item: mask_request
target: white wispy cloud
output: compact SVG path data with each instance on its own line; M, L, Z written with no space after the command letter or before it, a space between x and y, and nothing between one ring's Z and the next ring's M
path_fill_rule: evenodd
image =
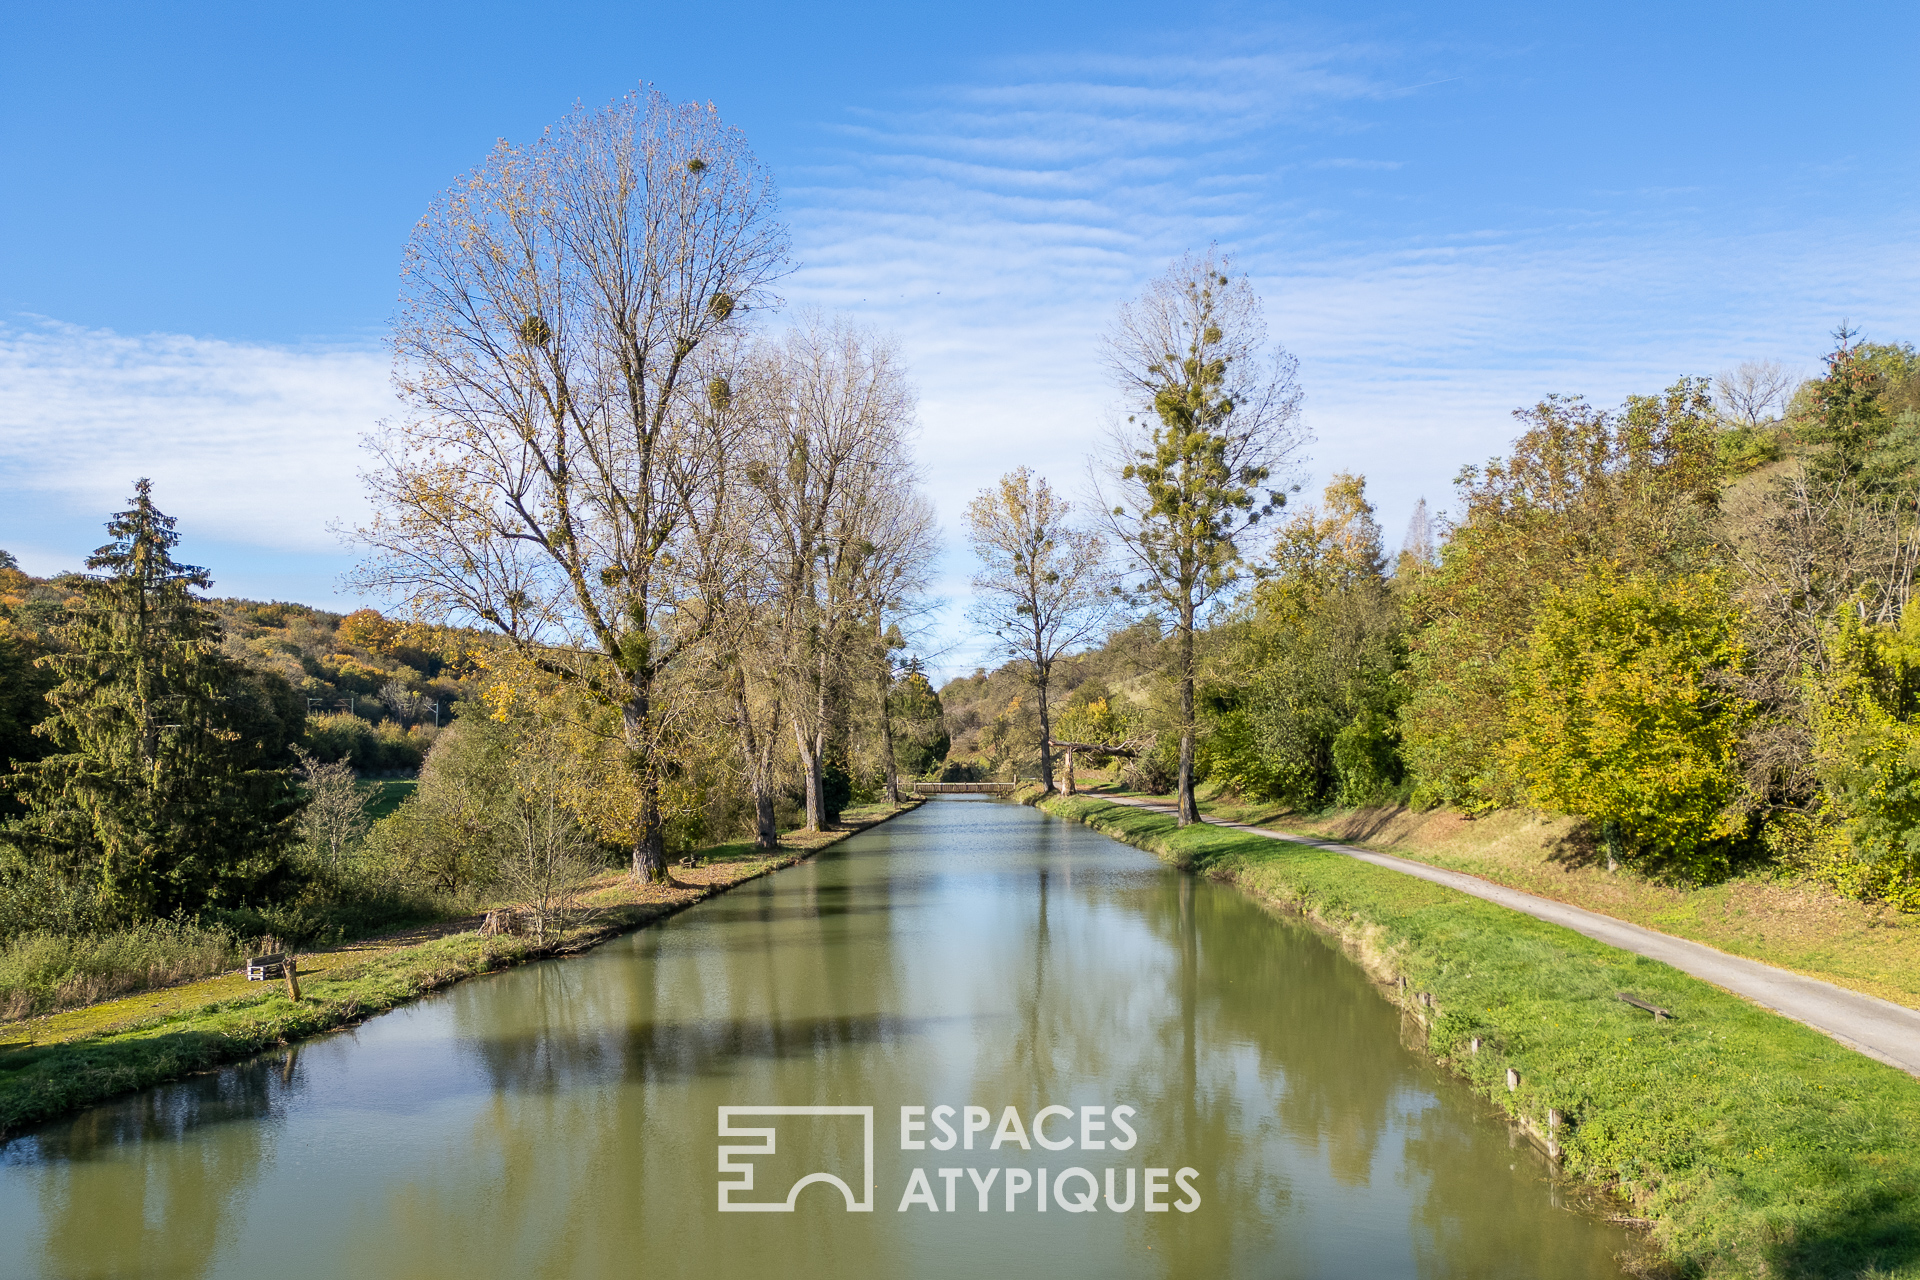
M340 551L326 525L360 511L357 438L393 409L384 354L366 349L308 349L237 343L166 334L130 336L25 317L0 327L0 464L9 511L0 520L1 545L38 546L44 541L36 524L71 514L95 526L106 512L119 509L137 476L153 478L163 506L197 537L259 549L308 554ZM78 558L70 548L46 549L69 568Z
M1444 505L1459 466L1502 451L1515 431L1509 412L1550 392L1584 393L1603 405L1753 357L1780 357L1811 372L1831 323L1848 314L1893 337L1920 328L1920 260L1900 250L1906 228L1793 218L1769 228L1713 215L1694 189L1571 191L1483 224L1392 233L1349 231L1334 183L1399 181L1399 158L1355 159L1356 106L1407 97L1452 75L1397 89L1393 50L1337 44L1314 50L1186 59L1093 58L987 69L978 83L929 88L911 109L840 126L821 165L788 175L802 268L788 291L798 300L853 310L899 334L922 386L923 460L951 539L966 498L1011 466L1024 463L1070 485L1079 479L1111 409L1097 344L1116 307L1181 252L1218 240L1266 295L1271 334L1299 356L1315 444L1310 484L1337 470L1365 471L1388 529L1397 531L1420 496ZM963 597L966 560L954 547L945 566L948 593ZM963 644L950 665L971 665Z

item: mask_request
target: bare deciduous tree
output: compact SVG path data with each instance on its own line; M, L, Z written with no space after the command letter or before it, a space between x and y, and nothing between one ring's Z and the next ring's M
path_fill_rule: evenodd
M302 842L321 856L331 867L339 868L370 828L369 797L363 792L349 761L323 762L297 746L293 749L300 762L297 772L306 794L306 802L297 824Z
M754 455L744 471L758 496L770 582L769 621L763 629L785 678L784 705L792 725L806 783L808 830L821 830L827 821L823 776L829 749L841 732L856 665L875 618L910 598L932 548L932 515L917 491L906 439L914 417L914 401L893 346L843 321L829 323L812 318L790 332L779 347L765 354L754 411Z
M731 332L786 268L786 234L775 218L773 182L740 137L710 107L676 105L649 91L596 110L580 109L525 150L502 143L486 163L438 200L409 242L400 315L392 335L396 385L407 412L370 441L377 462L367 477L378 515L359 535L374 554L357 575L360 586L403 596L426 615L478 622L502 633L527 661L620 710L631 768L645 792L631 836L633 875L658 880L665 871L657 760L656 683L706 620L679 615L686 592L674 546L686 526L688 494L702 490L716 461L687 438L699 399L695 355Z
M1213 251L1180 259L1136 301L1122 307L1106 342L1107 363L1127 401L1128 417L1116 432L1103 479L1095 479L1112 533L1128 560L1133 595L1165 606L1173 616L1181 721L1177 811L1182 825L1199 820L1193 792L1195 631L1201 612L1237 582L1248 539L1263 518L1284 504L1284 469L1297 461L1307 438L1299 420L1300 395L1294 358L1278 347L1267 353L1262 305L1244 276L1234 276L1228 260Z
M1434 521L1425 498L1420 497L1409 521L1395 564L1395 574L1410 575L1438 563Z
M965 512L970 541L981 566L972 579L971 620L994 636L998 651L1019 665L1034 690L1039 725L1041 782L1048 793L1054 790L1050 685L1055 662L1064 654L1100 635L1114 602L1104 567L1104 547L1099 536L1072 523L1072 504L1054 493L1046 480L1022 466L1004 475L996 486L979 492Z
M406 727L420 720L427 706L427 699L423 694L410 689L398 679L387 681L378 692L378 701Z
M1736 495L1723 512L1722 537L1737 574L1736 598L1744 610L1751 657L1737 680L1739 691L1762 708L1743 740L1741 753L1753 794L1789 804L1803 803L1814 794L1813 737L1805 677L1827 675L1833 666L1828 648L1832 618L1843 609L1852 609L1863 622L1885 625L1896 621L1909 605L1920 560L1920 514L1910 499L1874 494L1849 479L1817 479L1798 464L1770 487Z
M605 865L599 848L562 802L562 783L554 767L560 748L537 737L523 745L515 770L514 796L505 830L499 872L507 898L531 927L536 944L544 945L550 932L562 936L581 911L580 900Z
M1795 379L1785 365L1775 360L1743 362L1735 369L1721 373L1715 380L1715 398L1726 417L1746 427L1755 428L1771 418L1771 410L1784 408L1795 387Z

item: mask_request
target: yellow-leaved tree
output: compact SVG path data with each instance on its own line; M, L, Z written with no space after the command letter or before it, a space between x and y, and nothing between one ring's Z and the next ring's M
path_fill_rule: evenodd
M1844 610L1829 645L1831 672L1813 683L1815 766L1820 784L1820 824L1812 835L1813 871L1853 896L1889 901L1907 910L1920 909L1920 612L1908 605L1896 627L1862 622L1858 610Z
M1727 678L1746 660L1735 608L1716 574L1624 575L1603 562L1578 582L1546 593L1526 644L1512 659L1505 761L1534 804L1592 822L1612 864L1627 855L1659 871L1693 881L1725 873L1733 848L1751 826L1736 745L1753 706L1729 690Z

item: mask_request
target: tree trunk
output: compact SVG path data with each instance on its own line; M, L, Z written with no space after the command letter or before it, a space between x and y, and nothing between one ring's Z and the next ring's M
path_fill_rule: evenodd
M796 722L795 728L796 740L801 759L805 784L806 814L806 830L815 834L825 829L823 761L824 743L811 736Z
M631 877L641 882L657 882L666 878L663 825L659 809L658 789L646 756L650 699L645 691L632 694L623 710L623 726L630 759L637 759L642 768L641 830L633 845Z
M1036 692L1041 733L1040 744L1040 778L1045 793L1050 794L1055 791L1053 763L1051 751L1051 735L1047 673L1042 669L1036 681Z
M766 787L756 787L754 796L756 808L756 848L763 850L772 850L778 848L778 836L775 807L775 799L771 789Z
M899 783L890 716L890 693L891 679L890 660L886 656L883 637L882 661L883 666L880 677L879 700L879 713L884 791L890 805L899 805Z
M1181 679L1180 683L1181 733L1177 788L1177 825L1184 826L1200 821L1194 792L1195 702L1194 632L1191 606L1183 612L1180 625Z
M743 761L756 810L755 845L760 851L778 848L778 838L772 762L774 733L762 735L757 732L748 696L744 671L736 663L731 674L730 687ZM776 701L770 723L777 729L779 722L779 707Z

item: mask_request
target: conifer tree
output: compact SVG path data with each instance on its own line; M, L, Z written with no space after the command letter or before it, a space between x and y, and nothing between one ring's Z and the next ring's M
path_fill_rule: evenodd
M131 920L240 902L281 869L291 820L300 806L290 746L303 730L304 708L284 679L247 670L221 654L218 622L192 592L212 584L207 570L174 561L175 521L154 507L149 480L140 479L130 508L108 521L111 540L86 561L91 574L66 623L56 632L60 650L40 660L60 681L47 696L52 711L34 731L50 740L52 752L8 780L29 811L15 833L30 856L57 861L68 874L92 880L105 918Z

